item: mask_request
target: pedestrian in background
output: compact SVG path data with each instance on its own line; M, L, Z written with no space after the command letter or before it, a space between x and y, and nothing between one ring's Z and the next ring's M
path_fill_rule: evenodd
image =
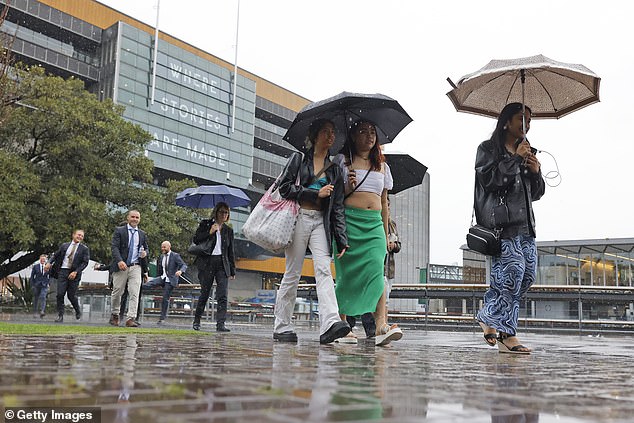
M142 260L147 256L148 244L146 233L138 227L141 219L140 212L136 210L130 210L127 214L127 224L116 228L113 234L111 246L112 259L111 268L113 275L113 288L111 300L111 317L109 323L114 326L119 326L119 311L122 295L127 285L129 295L126 327L138 327L139 325L136 321L139 302L139 296L143 273L142 266Z
M386 309L389 305L389 300L395 276L395 261L394 254L401 252L401 244L396 224L392 218L392 210L390 207L390 202L388 197L389 218L388 223L388 233L387 256L385 268L386 298Z
M161 245L162 254L157 261L157 276L145 284L143 289L150 289L158 286L163 287L163 293L160 317L156 324L163 324L167 316L172 291L178 284L181 274L186 271L187 266L179 254L171 250L171 243L165 240Z
M216 282L216 301L217 305L216 322L216 332L231 332L226 326L226 319L228 299L228 279L235 280L234 237L233 229L227 223L230 218L230 209L227 203L218 202L212 212L212 219L206 219L201 221L193 238L195 245L211 240L210 250L206 254L198 255L195 261L198 271L198 276L201 287L201 293L198 300L193 323L193 330L200 330L200 321L208 300L213 283Z
M46 262L48 257L45 253L39 256L39 262L33 265L30 279L31 287L33 294L33 309L34 317L38 316L43 319L45 315L46 302L50 278L49 271L45 270Z
M80 321L82 314L76 294L81 278L83 270L87 267L90 259L90 252L88 247L82 243L84 236L84 231L81 229L77 229L73 232L71 241L61 244L59 248L51 258L45 267L45 270L50 272L50 277L57 279L57 291L56 300L58 316L54 322L62 323L64 318L64 298L66 295L75 311L75 319Z

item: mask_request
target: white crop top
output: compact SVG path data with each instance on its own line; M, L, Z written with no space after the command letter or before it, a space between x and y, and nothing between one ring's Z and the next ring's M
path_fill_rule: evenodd
M363 183L359 185L356 191L359 192L371 192L381 196L384 189L391 190L393 187L393 178L389 167L387 163L383 163L385 174L377 171L370 171L369 174ZM348 186L348 169L342 157L341 159L336 161L342 169L342 173L344 181L344 185ZM357 184L359 184L366 176L368 170L356 169L355 168Z

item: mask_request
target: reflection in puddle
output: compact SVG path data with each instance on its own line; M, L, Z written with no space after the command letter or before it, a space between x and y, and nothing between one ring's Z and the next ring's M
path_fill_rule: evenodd
M329 421L465 421L510 423L521 422L579 422L602 421L605 399L587 393L599 383L617 405L619 397L632 398L634 389L628 390L630 357L612 358L606 364L600 355L575 356L578 368L593 368L591 375L563 365L571 360L567 351L521 358L504 356L481 348L455 348L431 345L427 342L402 343L398 348L375 348L372 342L361 340L358 345L338 345L320 346L316 341L300 339L298 344L275 343L266 335L233 333L229 336L162 336L130 333L121 335L48 336L0 335L0 397L4 406L101 406L103 422L131 423L153 421L185 421L243 422L285 421L306 422ZM630 416L628 406L611 408L609 419L626 421Z

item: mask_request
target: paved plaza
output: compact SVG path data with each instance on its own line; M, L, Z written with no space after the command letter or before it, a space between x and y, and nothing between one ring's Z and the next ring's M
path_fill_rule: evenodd
M361 338L358 345L319 345L317 328L306 323L298 327L299 340L297 344L274 343L271 338L271 325L239 323L229 325L232 333L216 334L211 323L203 324L203 335L190 331L190 321L174 321L167 327L182 328L182 335L138 334L134 329L120 328L121 335L61 335L33 336L0 334L0 396L4 407L96 407L101 409L101 422L245 422L252 423L269 422L372 421L395 422L634 422L634 337L557 335L533 333L522 336L522 340L536 350L529 356L502 355L486 345L479 332L447 332L404 329L405 337L387 348L375 347L373 342ZM153 318L144 322L143 328L156 326Z

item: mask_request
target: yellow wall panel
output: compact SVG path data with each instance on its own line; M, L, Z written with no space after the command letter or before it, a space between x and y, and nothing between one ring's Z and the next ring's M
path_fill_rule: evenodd
M266 260L244 259L244 258L236 260L236 268L240 270L259 271L259 272L283 274L285 270L285 258L273 257ZM314 269L312 259L304 259L301 276L314 277ZM331 264L331 269L333 276L335 275L334 264Z

